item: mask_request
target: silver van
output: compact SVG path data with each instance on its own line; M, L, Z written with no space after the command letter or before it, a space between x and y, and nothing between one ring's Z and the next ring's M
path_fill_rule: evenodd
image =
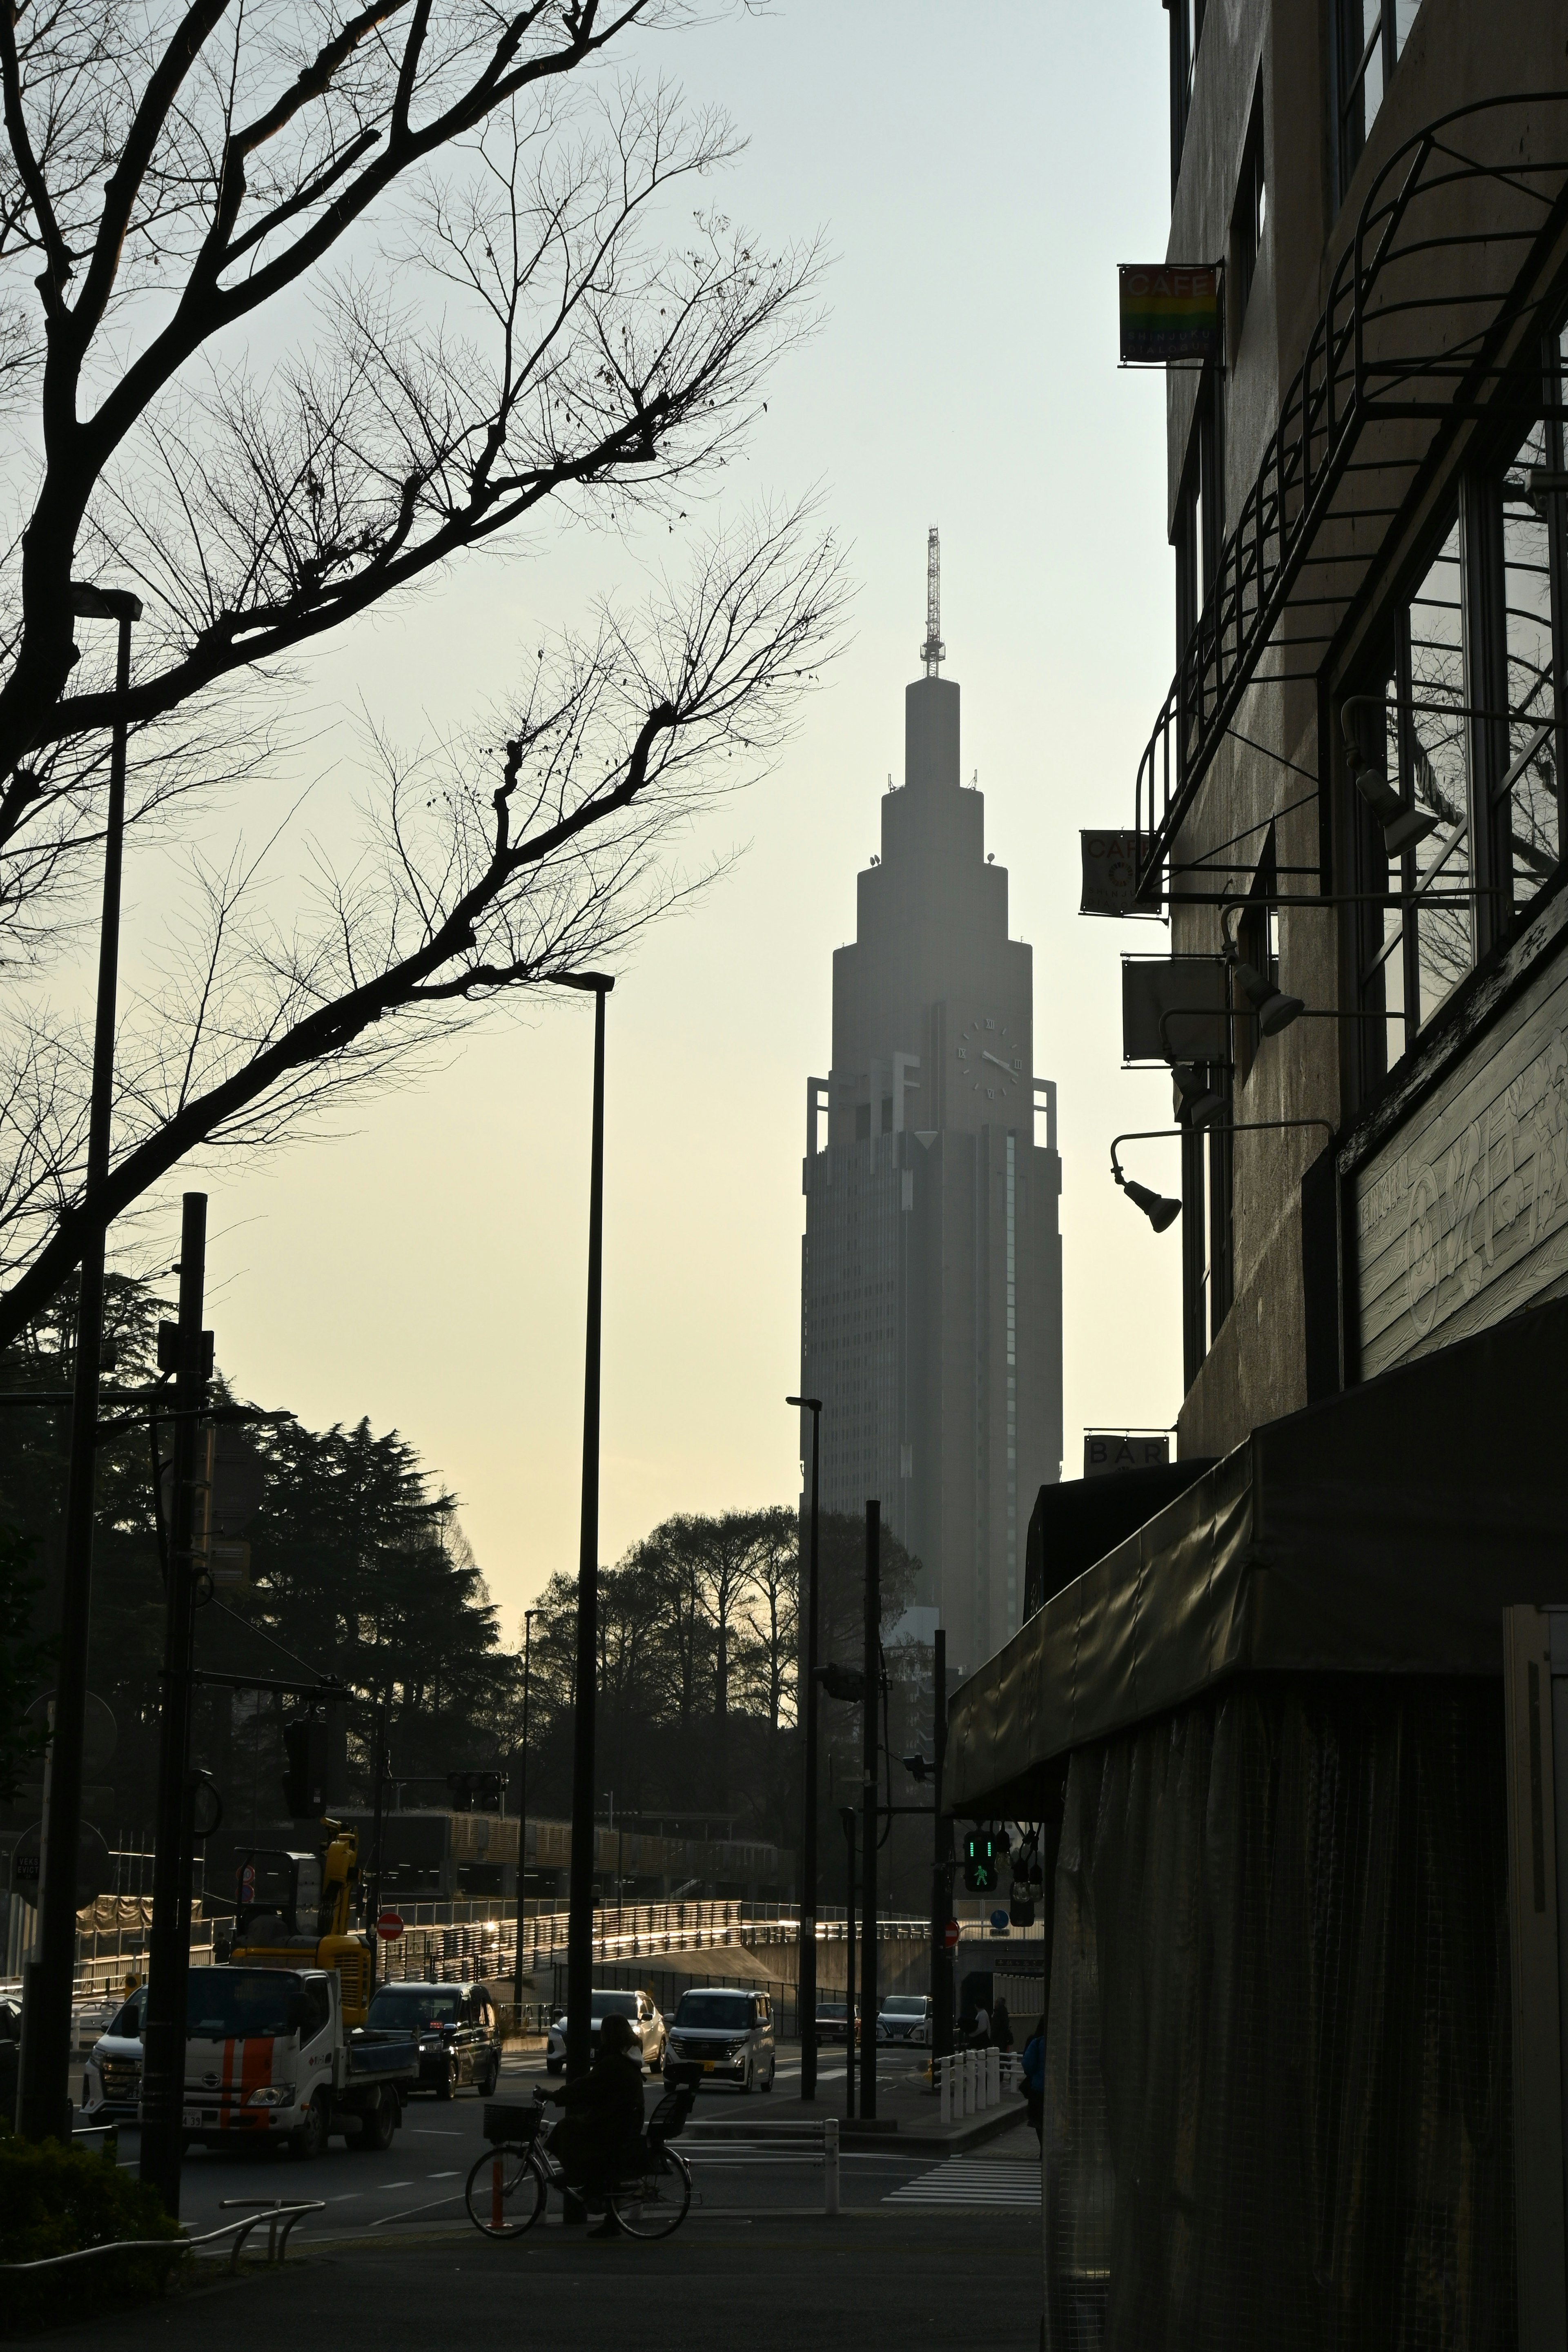
M682 1994L668 2032L667 2057L669 2062L700 2064L706 2078L734 2082L743 2093L773 2090L776 2063L771 1996L764 1992L728 1988L691 1989Z

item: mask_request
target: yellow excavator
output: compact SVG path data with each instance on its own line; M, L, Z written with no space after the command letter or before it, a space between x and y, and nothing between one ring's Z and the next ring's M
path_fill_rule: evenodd
M339 1978L341 2011L345 2028L363 2025L371 1990L372 1952L366 1937L349 1931L350 1910L359 1877L358 1832L323 1815L324 1852L321 1854L260 1848L242 1857L237 1873L235 1934L228 1958L235 1964L332 1969Z

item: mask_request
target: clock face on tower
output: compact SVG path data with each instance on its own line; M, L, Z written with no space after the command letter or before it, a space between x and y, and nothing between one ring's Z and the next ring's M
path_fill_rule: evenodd
M1017 1100L1025 1082L1021 1052L1004 1021L978 1013L960 1031L955 1050L958 1079L982 1098L1002 1103Z

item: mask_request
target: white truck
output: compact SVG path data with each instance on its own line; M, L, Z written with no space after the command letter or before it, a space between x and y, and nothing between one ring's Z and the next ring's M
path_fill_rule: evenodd
M189 1978L183 2122L186 2142L231 2147L240 2140L268 2141L303 2159L318 2155L334 2131L361 2148L385 2150L401 2123L403 2098L418 2078L418 2051L411 2036L344 2027L340 1974L335 1968L238 1964L192 1968ZM142 1990L130 2000L89 2058L85 2084L89 2113L123 2111L140 2089Z

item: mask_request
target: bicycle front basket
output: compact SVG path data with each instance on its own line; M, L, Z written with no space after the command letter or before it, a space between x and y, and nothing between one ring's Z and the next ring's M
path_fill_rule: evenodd
M483 2114L484 2137L493 2143L528 2144L533 2140L539 2131L542 2118L540 2107L531 2102L526 2105L491 2102L485 2105Z

